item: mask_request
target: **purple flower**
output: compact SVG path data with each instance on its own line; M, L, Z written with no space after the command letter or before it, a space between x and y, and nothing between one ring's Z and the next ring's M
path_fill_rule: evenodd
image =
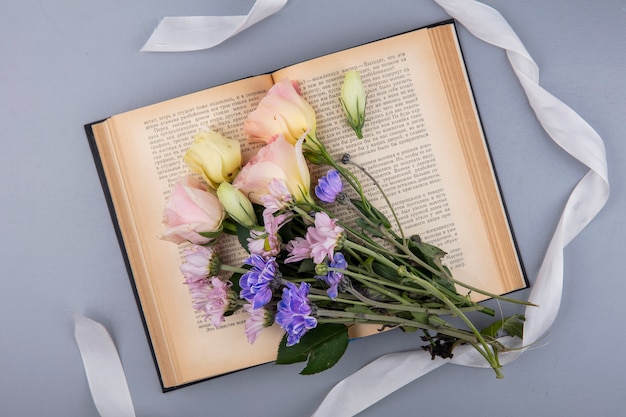
M327 292L328 296L332 299L336 298L338 294L338 286L342 279L344 275L342 272L334 271L330 271L324 276L314 276L318 279L322 280L330 286ZM340 252L334 253L334 258L329 264L330 268L346 269L348 265L343 254Z
M272 292L271 285L278 271L278 266L274 256L266 260L260 255L253 254L244 262L253 267L241 277L239 282L241 287L240 296L252 304L254 309L262 307L270 301L272 297Z
M340 177L338 171L334 170L329 170L326 175L322 177L318 180L318 184L315 188L315 193L320 200L324 202L331 203L336 201L337 195L343 191L343 185Z
M275 320L287 333L287 346L292 346L298 343L303 335L309 330L317 326L317 320L311 316L312 309L309 303L308 297L309 284L302 282L299 287L288 281L283 291L282 299L278 304L278 309Z

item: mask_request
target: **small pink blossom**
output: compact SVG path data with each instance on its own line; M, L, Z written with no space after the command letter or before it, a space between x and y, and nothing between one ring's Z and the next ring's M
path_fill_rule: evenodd
M243 309L250 315L245 322L245 333L250 344L254 343L263 329L267 327L271 324L271 320L270 313L264 308L260 308L254 309L252 304L244 304Z
M224 321L224 315L229 307L229 294L232 283L230 281L225 282L216 277L212 277L209 281L204 280L189 282L188 283L193 302L193 307L196 311L204 313L206 319L210 319L211 324L218 329Z
M186 279L186 282L198 281L206 279L211 275L215 275L219 271L214 271L215 267L215 263L219 261L217 254L214 252L212 248L198 245L194 245L189 249L184 251L185 262L180 267L180 269Z
M307 239L300 237L296 237L287 244L286 248L289 253L289 255L285 260L286 263L298 262L299 261L310 258L311 254L311 243Z
M282 241L278 232L283 225L287 222L288 218L287 214L282 214L275 216L270 213L263 213L264 225L264 230L258 230L252 229L250 232L250 238L247 239L248 243L248 248L251 254L257 254L265 258L273 257L277 256L281 249L281 245Z
M204 232L215 232L219 230L225 215L224 210L216 195L208 190L197 177L187 176L180 179L174 186L171 191L164 210L164 217L163 221L166 226L166 231L158 237L178 244L188 241L197 244L206 244L213 239L200 235Z
M315 216L314 227L307 228L307 240L310 244L311 253L311 257L316 264L322 263L326 257L333 260L334 250L339 240L343 234L343 229L335 223L338 221L330 218L325 212L317 212Z
M288 207L292 202L292 197L284 181L280 179L276 178L270 181L268 185L269 194L264 194L259 197L260 202L265 208L264 212L274 213Z

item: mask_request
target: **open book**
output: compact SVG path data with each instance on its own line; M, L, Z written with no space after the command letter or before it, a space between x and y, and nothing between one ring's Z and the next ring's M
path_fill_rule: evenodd
M172 184L189 171L182 158L197 131L205 126L242 143L245 161L257 150L243 137L242 122L276 81L287 77L298 82L303 94L318 113L317 136L338 159L346 151L383 185L407 234L419 234L423 240L441 247L447 252L446 261L458 280L493 293L505 294L527 286L469 85L453 22L446 22L339 52L284 68L271 74L255 76L110 117L86 127L126 260L164 390L275 360L282 332L278 327L265 330L251 347L243 331L244 313L235 314L218 330L194 312L187 286L182 284L180 247L157 238L163 231L162 210ZM357 140L344 120L339 97L344 71L359 69L368 95L367 119L362 140ZM235 261L246 256L234 237L225 236L221 244ZM459 287L461 293L470 291Z

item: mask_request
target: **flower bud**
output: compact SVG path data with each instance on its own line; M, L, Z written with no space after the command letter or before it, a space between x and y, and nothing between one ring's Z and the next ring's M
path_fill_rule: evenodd
M216 192L219 200L230 217L240 224L249 228L254 227L257 223L256 218L252 204L248 198L243 193L228 182L224 182L219 185Z
M205 244L211 241L221 233L224 214L224 209L213 191L208 191L197 177L187 176L180 179L172 188L163 213L164 217L163 221L166 226L166 230L159 238L179 244L188 241L197 244Z
M263 204L261 196L272 193L268 186L273 180L282 180L296 202L312 202L313 200L310 194L310 175L307 164L302 152L302 146L303 138L299 139L295 146L290 144L283 136L278 136L268 144L259 150L257 154L248 161L232 184L239 189L254 203Z
M257 109L250 113L248 117L244 122L244 131L251 143L263 142L270 143L277 135L281 135L293 146L306 131L310 137L315 137L316 115L312 106L302 97L300 89L297 83L288 79L282 79L273 86L259 103Z
M188 150L184 156L184 160L192 171L202 176L209 186L215 189L223 182L232 182L239 171L242 160L239 141L229 139L216 132L208 130L203 130L194 137L194 143Z
M320 263L315 265L315 274L319 276L324 276L328 274L328 265L325 263Z
M340 101L342 104L348 123L360 140L362 137L362 133L361 131L364 124L365 118L366 95L359 72L355 70L352 70L345 73L341 94Z

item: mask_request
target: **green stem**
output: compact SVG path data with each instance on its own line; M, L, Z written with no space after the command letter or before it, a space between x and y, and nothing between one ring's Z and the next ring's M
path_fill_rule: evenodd
M428 290L437 298L443 302L458 315L476 337L478 343L475 347L482 356L488 361L499 377L501 377L499 370L501 366L499 363L497 355L493 349L488 345L481 334L463 312L433 285L431 283L408 272L403 273L399 271L400 274L408 278L415 280L419 285Z
M359 251L372 257L382 264L394 269L394 270L398 270L400 266L380 253L363 246L351 241L347 240L344 243L344 247L349 247ZM461 296L455 292L449 290L444 287L440 288L437 288L438 293L447 300L450 301L451 298L458 302L463 303L468 302L468 298ZM420 276L421 271L409 268L403 265L407 271L411 271L411 276L419 278L420 282L430 282L425 278ZM433 289L436 286L429 284ZM432 294L432 292L427 289L428 293Z
M382 277L378 278L375 278L369 275L361 273L362 269L350 266L348 271L344 271L344 274L355 278L364 284L364 281L378 283L385 286L415 294L424 295L430 294L426 291L416 287L411 287L396 283L392 281L386 279ZM371 274L376 274L373 272L367 272ZM381 282L381 279L385 280L385 282Z
M350 287L347 291L358 299L362 301L363 304L388 310L402 311L422 313L433 315L453 315L455 312L449 309L433 308L416 307L405 299L403 304L394 304L375 301L364 296L354 289ZM459 310L467 312L480 310L481 306L474 306L470 307L460 308Z
M423 268L435 275L441 277L442 275L441 270L437 270L421 259L414 254L405 244L401 244L391 235L386 230L382 230L383 235L385 235L386 240L390 242L403 253L409 257L413 261Z
M230 265L222 264L220 267L221 270L231 272L244 274L248 272L249 272L249 270L239 267L232 266Z
M355 300L351 300L344 298L337 297L337 298L331 300L326 294L322 295L314 294L310 292L314 289L310 289L308 297L311 300L316 301L314 300L321 301L330 301L345 304L367 306L367 304L361 301Z
M307 211L306 211L297 205L293 207L293 210L296 212L303 218L310 221L310 222L314 222L314 218L309 215Z
M381 255L380 253L373 250L364 246L358 244L349 240L345 240L343 244L345 248L346 247L354 249L367 255L372 257L377 260L381 263L392 268L397 269L397 265L386 257Z
M385 247L377 243L368 236L365 236L360 233L356 231L348 225L342 222L341 226L350 233L362 241L369 246L394 256L398 256L397 252L393 254ZM378 229L378 226L374 223L352 203L349 199L347 205L356 212L359 217L368 223L370 227L374 229Z
M476 338L472 333L459 329L448 327L439 327L414 320L405 319L400 317L376 314L374 313L356 313L341 311L322 309L316 309L316 316L321 318L317 321L325 320L322 318L342 319L345 324L346 319L356 323L383 324L417 328L434 331L453 337L460 339L469 343L476 343Z
M413 304L399 295L391 291L383 286L379 285L368 280L361 280L359 274L351 274L352 277L356 279L369 288L378 292L390 298L394 299L406 307L408 307ZM350 287L347 291L354 295L355 297L359 298L361 297L367 301L365 302L370 302L375 303L375 301L366 298ZM329 271L335 271L345 273L349 276L351 272L335 268L329 268Z
M328 165L340 172L341 174L351 187L358 193L362 200L364 200L364 204L368 204L365 199L365 196L359 180L353 173L347 170L340 166L328 152L322 143L313 135L309 135L310 141L314 143L317 149L310 147L309 148L312 152L316 152L326 163Z
M536 306L535 304L525 301L519 300L489 292L454 279L451 275L444 271L445 278L451 282L469 290L489 297L495 299L507 302L529 306ZM437 260L436 263L441 266L440 260ZM442 272L446 269L441 268Z
M405 240L405 236L400 222L394 209L391 203L383 189L380 185L378 181L364 168L358 164L350 161L348 163L355 166L363 172L375 185L384 199L393 216L403 241Z
M461 310L445 295L434 285L428 281L408 271L402 271L390 260L385 257L380 255L375 252L360 246L359 250L372 256L380 262L390 267L397 269L399 274L404 277L412 280L425 289L448 306L448 308L458 315L476 337L480 346L476 346L479 352L491 365L498 375L500 366L497 356L485 341L483 337L473 324ZM343 245L355 247L353 242L347 241Z

